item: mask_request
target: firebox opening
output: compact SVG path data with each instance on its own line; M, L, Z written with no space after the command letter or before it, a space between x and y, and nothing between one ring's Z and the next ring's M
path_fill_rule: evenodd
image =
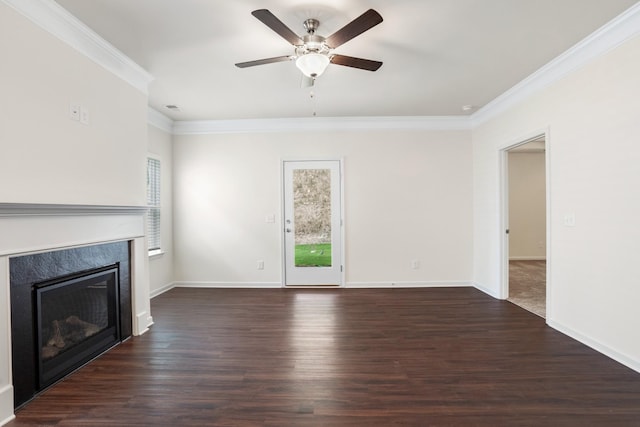
M115 264L85 272L34 284L35 331L37 363L37 377L39 390L47 387L116 344L120 342L119 265Z

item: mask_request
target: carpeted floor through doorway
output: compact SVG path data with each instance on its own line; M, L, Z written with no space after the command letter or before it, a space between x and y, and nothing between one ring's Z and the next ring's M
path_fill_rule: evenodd
M546 317L546 261L542 260L528 261L513 260L509 262L509 301L544 318Z

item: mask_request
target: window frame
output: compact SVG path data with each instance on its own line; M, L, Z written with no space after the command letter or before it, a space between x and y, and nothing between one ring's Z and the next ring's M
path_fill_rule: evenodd
M148 247L148 253L149 257L160 255L164 253L162 246L162 197L161 193L162 185L162 160L159 156L152 154L147 154L146 168L147 184L146 192L147 196L146 234ZM151 166L152 161L158 165L152 170ZM154 176L150 176L153 172Z

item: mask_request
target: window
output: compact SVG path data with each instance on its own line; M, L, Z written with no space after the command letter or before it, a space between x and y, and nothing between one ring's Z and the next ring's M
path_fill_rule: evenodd
M148 249L150 253L159 253L161 249L160 228L160 218L161 214L160 207L160 182L161 178L160 169L160 160L155 158L147 158L147 203L149 208L147 218L147 231Z

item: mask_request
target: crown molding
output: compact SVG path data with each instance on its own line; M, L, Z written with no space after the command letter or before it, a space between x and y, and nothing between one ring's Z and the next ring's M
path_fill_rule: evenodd
M54 1L50 0L0 0L33 22L37 25L128 83L143 93L148 95L148 86L154 77L101 37Z
M151 107L148 107L148 124L152 125L161 130L171 134L173 133L173 129L174 121L170 118L155 109Z
M596 58L604 55L640 33L640 1L633 6L554 59L476 112L471 116L472 126L474 128L484 123L536 93L542 90L566 76L584 66Z
M269 119L222 120L200 121L177 121L173 123L173 134L180 135L218 134L239 133L291 132L348 131L395 130L471 130L471 122L468 116L433 116L429 117L411 116L404 117L324 117L302 118Z

